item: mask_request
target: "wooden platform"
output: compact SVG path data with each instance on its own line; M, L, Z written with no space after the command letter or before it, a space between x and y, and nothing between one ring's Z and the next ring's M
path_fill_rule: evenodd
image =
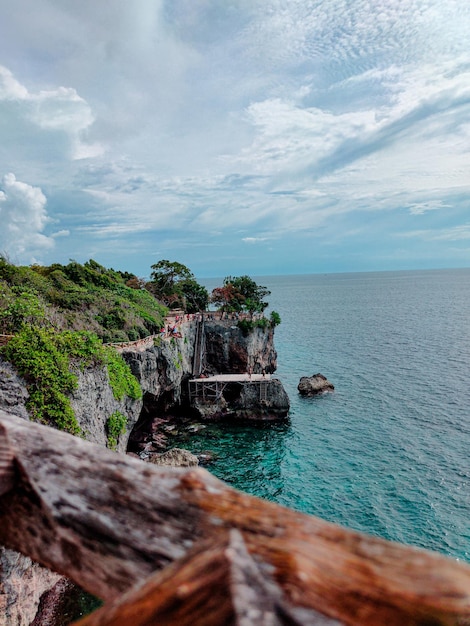
M267 384L271 379L271 374L258 374L238 373L236 374L223 374L202 378L197 378L189 380L189 392L191 400L210 400L215 401L221 398L224 390L228 384L238 383L244 385L257 385L260 389L260 400L267 400Z
M233 374L221 374L213 376L202 378L192 379L188 382L238 382L242 383L259 382L264 380L269 381L271 378L271 374L258 374L238 373Z

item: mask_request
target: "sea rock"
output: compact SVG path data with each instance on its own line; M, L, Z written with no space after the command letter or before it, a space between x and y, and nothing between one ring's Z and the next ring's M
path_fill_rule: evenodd
M308 377L307 376L301 377L300 381L298 385L298 389L299 393L303 396L312 396L327 392L334 390L334 386L325 376L320 373Z
M168 451L150 456L148 461L156 465L161 465L177 467L191 467L196 466L200 463L197 457L187 450L178 448L173 448Z

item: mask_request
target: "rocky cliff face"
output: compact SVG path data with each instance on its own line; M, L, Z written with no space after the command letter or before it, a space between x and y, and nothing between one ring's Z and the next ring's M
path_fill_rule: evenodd
M127 417L127 430L118 439L118 451L125 452L131 430L139 422L182 406L189 406L187 381L192 377L197 325L197 321L186 321L180 324L180 337L156 338L154 342L119 348L121 353L140 383L143 393L142 400L125 399L118 401L114 398L105 368L100 367L90 368L78 373L78 387L70 399L78 421L88 440L106 446L107 442L106 422L111 414L118 411ZM206 321L204 337L205 353L205 368L208 374L225 373L272 373L276 368L276 354L273 342L273 330L256 328L246 336L230 321ZM59 577L12 551L0 550L0 616L0 626L15 624L27 626L34 620L41 595L56 584ZM276 403L288 408L288 399L279 381L271 381L275 388L270 401L262 407L254 390L245 390L234 398L232 404L226 402L222 415L255 416L264 419L278 415L274 409ZM29 419L25 404L28 398L27 386L10 364L0 359L0 407L25 419ZM208 411L208 406L201 409L201 415Z
M272 328L255 328L245 336L232 320L214 321L209 320L204 323L205 335L206 357L207 372L211 374L238 373L250 372L255 373L273 373L277 366L277 354L274 347L274 332Z
M0 553L0 626L29 626L35 617L37 612L41 596L55 585L62 577L40 566L29 559L16 552L1 548Z
M78 380L78 387L71 397L71 404L78 422L84 433L87 440L107 447L108 439L107 420L113 413L118 412L127 417L126 432L119 437L116 449L120 452L126 453L127 441L130 433L138 419L142 408L142 400L135 400L126 396L120 400L116 400L111 389L107 372L104 367L94 367L77 372Z
M0 547L0 626L10 626L14 624L18 626L29 626L36 614L40 599L43 593L52 588L61 577L54 573L34 563L30 559L10 550ZM17 375L14 369L11 365L0 358L0 408L5 410L24 419L29 419L25 404L29 396L25 381Z

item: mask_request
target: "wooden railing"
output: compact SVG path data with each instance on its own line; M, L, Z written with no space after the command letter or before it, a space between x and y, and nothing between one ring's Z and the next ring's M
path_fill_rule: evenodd
M65 575L105 602L105 606L82 621L81 626L171 626L275 625L318 626L462 626L470 624L470 566L429 552L360 534L234 490L203 469L161 468L111 451L73 436L0 412L0 542Z

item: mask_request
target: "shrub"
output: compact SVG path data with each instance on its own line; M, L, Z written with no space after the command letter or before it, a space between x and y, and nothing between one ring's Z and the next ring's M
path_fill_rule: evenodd
M280 324L281 323L281 319L279 313L275 312L277 311L272 311L270 317L271 326L274 327Z
M242 319L237 322L237 325L240 329L245 337L253 330L254 326L254 322L250 320L246 319Z
M13 287L9 293L5 293L3 300L4 309L0 311L0 319L4 330L13 333L18 332L24 324L34 324L43 321L45 317L45 311L43 305L36 294L29 290L22 290L17 287Z
M77 377L69 371L69 356L64 350L57 338L60 334L56 335L50 331L36 327L24 327L3 349L4 356L14 364L18 371L26 379L30 396L26 406L34 420L53 426L76 435L81 434L81 430L74 414L67 394L71 393L77 387Z
M133 375L129 367L121 355L116 352L112 347L103 346L104 360L107 367L110 383L115 399L120 400L126 395L133 399L138 399L142 397L142 392L139 384L137 380Z
M119 436L126 433L127 420L126 416L121 413L117 411L110 415L106 423L107 433L107 447L113 450L116 450L118 444Z
M263 317L261 317L261 318L255 321L255 326L262 329L266 329L270 324L269 320L267 318Z

